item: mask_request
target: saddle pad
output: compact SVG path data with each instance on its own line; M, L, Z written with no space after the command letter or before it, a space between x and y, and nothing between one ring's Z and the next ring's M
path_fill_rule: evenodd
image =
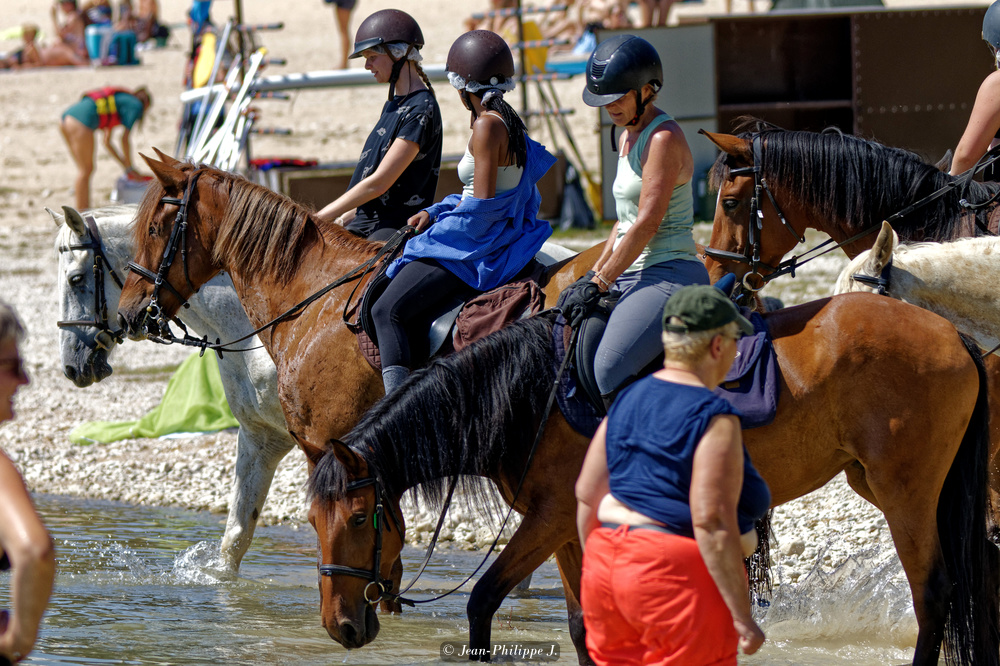
M768 425L774 420L780 388L779 371L776 356L765 320L757 312L749 313L744 309L743 313L754 325L755 333L750 336L745 336L738 341L738 355L726 377L714 393L728 401L740 412L741 425L745 430Z
M584 436L593 437L603 416L595 407L578 385L575 373L569 365L560 379L556 399L562 414L573 429ZM553 342L556 370L560 367L565 357L571 330L563 316L558 314L553 327Z
M361 354L374 370L381 372L381 366L380 353L377 346L362 328L356 329L356 336Z

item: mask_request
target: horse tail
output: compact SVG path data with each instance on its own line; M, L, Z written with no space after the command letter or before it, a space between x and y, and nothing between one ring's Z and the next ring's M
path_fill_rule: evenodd
M744 560L744 564L748 579L750 596L752 606L768 606L773 596L773 579L771 569L770 541L772 530L773 508L771 508L764 517L757 520L755 524L757 535L757 550Z
M974 411L959 449L946 478L939 500L937 512L938 531L945 565L950 584L949 618L945 631L945 652L948 663L969 664L1000 664L1000 608L998 604L1000 577L1000 553L988 537L987 531L989 436L989 412L986 370L980 351L972 340L963 335L962 339L976 365L979 381L979 391Z

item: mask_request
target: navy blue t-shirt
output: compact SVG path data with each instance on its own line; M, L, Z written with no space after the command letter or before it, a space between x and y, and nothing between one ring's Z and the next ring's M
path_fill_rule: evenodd
M439 106L430 91L424 89L387 101L377 124L369 136L359 159L349 187L353 187L364 178L375 172L392 143L398 138L414 142L418 145L418 154L392 186L382 196L359 206L356 217L346 226L349 230L366 237L376 230L384 228L400 229L410 217L433 203L439 176L442 148L442 122Z
M626 506L666 525L677 534L694 537L689 498L695 449L714 417L725 414L740 415L732 405L705 388L678 384L648 376L625 388L609 410L606 441L606 453L611 495ZM744 480L737 511L740 534L752 530L755 521L766 513L770 503L770 491L752 464L744 446Z

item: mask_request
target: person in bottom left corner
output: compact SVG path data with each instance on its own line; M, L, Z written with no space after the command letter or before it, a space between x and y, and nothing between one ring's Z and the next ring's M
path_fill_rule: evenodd
M88 91L79 100L64 111L60 121L60 128L77 168L77 174L74 184L76 210L83 211L90 208L90 182L94 169L95 147L95 133L100 129L104 132L103 143L107 150L123 168L129 178L140 179L132 165L130 141L131 128L138 122L141 127L142 119L153 102L147 87L142 86L132 91L110 87ZM118 125L122 127L120 153L112 144L112 132Z
M30 653L36 642L40 625L52 591L55 573L55 554L53 542L34 506L20 474L6 453L0 451L0 556L0 568L11 568L10 593L13 612L0 611L0 656L12 662L21 661ZM12 307L0 300L0 423L14 419L13 399L16 392L29 382L18 347L25 334L24 329Z

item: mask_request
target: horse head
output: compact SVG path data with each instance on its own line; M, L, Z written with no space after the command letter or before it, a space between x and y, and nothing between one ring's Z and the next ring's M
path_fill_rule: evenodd
M221 267L213 261L212 250L216 230L205 221L220 218L226 209L229 197L221 186L227 174L218 170L179 162L157 150L158 161L142 155L156 178L151 182L137 212L133 238L136 253L123 289L119 306L118 322L131 339L160 335L166 321L175 314L200 287L220 271Z
M400 506L400 496L388 494L378 471L351 448L338 440L332 440L332 448L320 454L304 447L314 467L309 482L311 500L308 517L318 536L321 608L322 624L332 639L349 649L364 646L376 638L380 628L375 608L376 604L396 601L393 592L398 592L402 569L400 555L404 543L405 527Z
M719 190L712 234L705 263L713 283L727 273L734 273L750 290L760 289L766 281L762 278L774 271L784 255L799 243L806 225L801 219L801 210L783 194L779 184L769 182L764 171L763 157L767 143L767 134L740 136L701 132L722 151L712 169L712 184Z
M134 207L117 206L91 211L92 221L86 222L81 214L72 207L63 206L63 215L45 208L59 228L54 242L58 261L57 287L60 300L60 353L64 374L79 387L86 387L109 376L113 372L107 357L119 340L120 332L113 327L109 318L117 308L127 255L118 238L102 238L101 225L105 229L128 225L134 214Z

